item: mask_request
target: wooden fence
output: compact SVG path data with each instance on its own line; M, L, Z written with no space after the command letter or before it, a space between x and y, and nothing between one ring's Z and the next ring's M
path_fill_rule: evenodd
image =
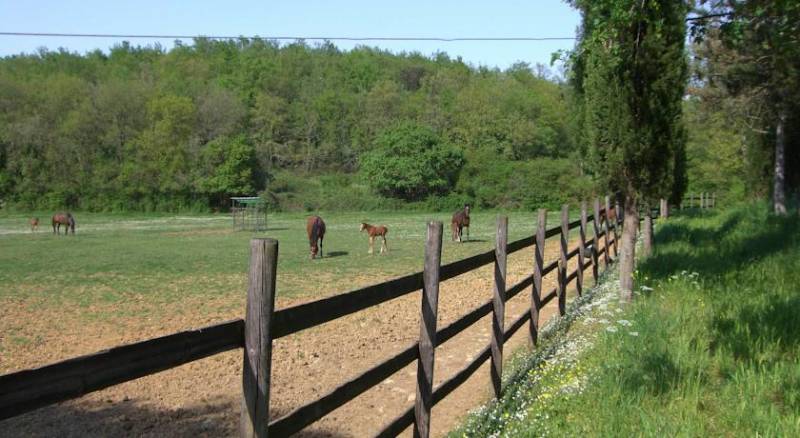
M702 192L698 194L691 193L686 197L682 199L680 206L681 209L690 208L698 208L703 209L712 208L716 207L716 193Z
M561 316L566 312L567 287L575 280L578 295L584 290L584 270L590 267L595 284L598 279L601 256L605 267L617 253L617 229L623 215L617 215L617 224L598 220L612 206L608 196L603 206L595 199L592 214L587 214L586 202L582 203L580 219L570 222L568 205L562 206L560 226L546 229L546 210L538 211L538 227L535 235L507 243L508 218L498 217L495 249L441 266L442 222L428 223L423 271L346 293L274 311L279 243L273 239L252 239L246 318L122 346L37 368L0 376L0 420L187 363L229 350L243 348L243 386L240 431L242 436L287 436L299 431L378 384L414 361L418 363L416 401L382 429L378 436L395 436L413 424L416 436L428 437L431 408L468 379L483 363L491 358L491 378L495 396L501 395L503 344L529 321L529 337L536 345L540 310L556 298ZM420 337L418 341L318 398L305 404L278 418L270 419L269 406L272 341L420 290L422 294ZM436 327L439 283L489 264L494 264L494 287L491 299L445 327ZM437 387L432 387L435 349L489 314L493 314L491 343L467 365ZM535 247L532 273L516 284L506 287L506 260L508 255L531 246ZM505 302L531 287L531 305L508 326L504 325ZM559 238L559 259L544 265L545 241L552 238ZM555 270L558 286L548 291L542 291L542 278ZM578 245L570 250L568 246L570 230L578 229ZM566 265L576 256L577 268L568 274ZM590 222L593 237L587 240Z

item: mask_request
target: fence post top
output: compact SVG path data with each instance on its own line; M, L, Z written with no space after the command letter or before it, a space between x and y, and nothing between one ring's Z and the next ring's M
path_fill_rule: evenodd
M278 244L278 240L273 238L265 237L259 237L257 238L251 238L250 243L251 241L251 245L254 244L265 243L267 246L276 245Z

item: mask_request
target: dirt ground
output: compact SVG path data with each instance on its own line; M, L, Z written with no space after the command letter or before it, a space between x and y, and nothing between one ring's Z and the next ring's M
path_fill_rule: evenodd
M0 436L70 437L97 436L237 436L240 407L242 350L235 350L90 394L79 399L44 408L0 423ZM420 292L416 292L347 317L274 341L271 414L274 418L328 391L416 341L419 331ZM170 313L171 318L98 320L90 323L78 319L82 309L64 309L58 320L43 318L31 304L11 304L0 309L0 319L15 321L42 341L12 353L13 363L0 364L3 371L32 367L118 345L242 317L245 303L231 311L230 302L190 302L181 303L182 308ZM306 437L370 436L414 402L416 361L390 378L296 435ZM444 326L489 299L492 293L492 265L441 283L438 326ZM466 413L491 397L488 362L472 378L432 409L432 435L441 436L459 424ZM436 350L435 384L445 381L480 352L490 341L491 324L489 315ZM529 248L508 257L508 286L514 285L532 271L533 249ZM529 288L506 304L506 326L531 306ZM529 347L528 330L524 327L505 345L506 357L520 347ZM558 311L554 300L544 310L541 317L542 325ZM548 242L545 259L549 262L557 257L558 244ZM318 298L278 300L277 309ZM553 273L546 277L544 291L555 285ZM586 284L592 284L590 269L585 272Z

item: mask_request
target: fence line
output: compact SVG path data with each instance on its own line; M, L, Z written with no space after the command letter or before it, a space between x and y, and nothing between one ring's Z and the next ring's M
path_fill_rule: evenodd
M680 209L695 208L705 209L710 208L716 208L716 193L700 192L696 198L694 193L689 193L688 197L682 199L679 206Z
M598 280L601 254L606 269L616 253L621 214L617 214L613 224L599 218L608 217L611 206L608 196L602 209L598 198L594 202L593 214L587 215L586 204L582 202L580 219L568 222L568 205L563 207L559 226L546 229L546 209L539 210L536 234L507 243L507 217L498 217L495 249L441 266L442 225L440 221L428 224L424 270L378 284L320 300L275 311L274 304L277 270L278 242L272 239L252 239L246 318L127 345L33 369L0 376L0 420L216 354L236 348L244 348L241 435L246 436L286 436L299 431L371 388L418 359L416 402L381 430L379 436L394 436L415 423L415 436L428 436L431 408L465 381L487 360L492 359L491 373L495 397L501 396L502 345L530 320L530 338L535 346L538 340L538 322L541 309L557 297L560 314L564 315L567 287L575 280L579 294L583 292L584 270L591 267L595 285ZM421 289L422 293L420 340L319 397L269 422L271 346L273 340L340 318ZM494 263L494 284L492 298L441 329L436 328L438 289L441 282L489 264ZM432 385L435 349L490 313L494 314L491 343L465 367L434 389ZM506 288L506 256L531 246L535 247L532 273L510 288ZM531 306L504 328L505 302L531 286ZM560 239L559 258L544 266L544 248L547 240L556 236ZM542 278L553 271L558 272L558 286L543 295ZM577 227L579 232L578 247L568 250L569 232ZM568 274L566 265L577 256L577 267ZM589 222L593 229L593 238L585 240ZM710 203L703 201L704 208L716 205L714 196Z

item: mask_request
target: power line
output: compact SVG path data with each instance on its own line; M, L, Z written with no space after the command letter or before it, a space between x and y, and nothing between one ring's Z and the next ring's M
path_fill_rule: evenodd
M438 37L350 37L346 36L332 37L275 36L260 37L199 35L148 35L126 34L99 34L65 33L23 32L0 32L0 36L58 37L81 38L119 38L142 39L191 39L200 38L220 40L245 39L270 40L294 40L331 41L424 41L447 42L476 41L496 42L503 41L553 41L576 40L576 37L456 37L452 38Z

